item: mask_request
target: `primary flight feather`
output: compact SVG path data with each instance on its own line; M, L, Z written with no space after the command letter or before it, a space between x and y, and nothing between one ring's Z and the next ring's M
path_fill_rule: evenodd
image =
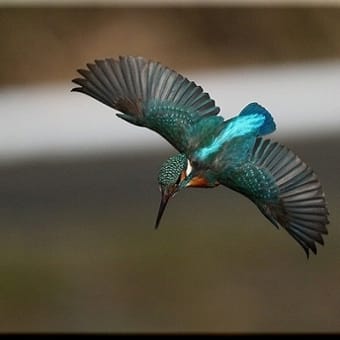
M126 56L115 59L96 60L85 69L77 70L82 77L73 80L78 86L71 90L84 93L120 112L117 116L135 125L146 127L160 134L180 152L166 160L159 171L158 181L162 196L156 223L157 228L169 199L180 190L189 187L213 187L222 184L244 195L254 202L267 219L277 227L281 226L302 246L309 257L309 250L317 254L316 243L323 244L322 234L327 234L328 212L322 187L316 175L311 168L289 149L282 145L262 137L275 131L276 127L271 114L257 103L248 104L236 117L226 120L219 116L220 109L202 88L173 70L158 63L139 57Z

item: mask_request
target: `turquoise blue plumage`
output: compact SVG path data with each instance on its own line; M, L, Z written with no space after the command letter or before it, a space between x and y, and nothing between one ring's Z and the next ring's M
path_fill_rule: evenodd
M315 172L289 149L278 143L263 137L275 131L276 126L272 116L266 109L257 103L251 103L244 107L238 115L227 120L219 115L220 109L215 104L214 100L198 85L162 64L139 57L127 57L115 59L96 60L85 69L77 70L82 77L73 80L78 86L72 91L83 92L118 111L117 116L135 125L149 128L164 137L179 153L169 158L162 166L159 173L158 181L162 196L156 226L158 226L168 200L181 190L190 187L213 187L223 185L244 195L254 202L265 217L277 227L283 227L303 248L308 256L310 251L317 253L316 243L323 244L323 235L327 234L328 214L324 193Z

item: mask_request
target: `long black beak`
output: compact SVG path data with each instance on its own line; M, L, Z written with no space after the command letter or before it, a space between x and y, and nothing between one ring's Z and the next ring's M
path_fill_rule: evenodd
M172 198L172 194L167 193L162 191L162 195L161 200L157 217L155 227L156 230L159 226L159 224L164 212L168 202L170 198L171 196Z

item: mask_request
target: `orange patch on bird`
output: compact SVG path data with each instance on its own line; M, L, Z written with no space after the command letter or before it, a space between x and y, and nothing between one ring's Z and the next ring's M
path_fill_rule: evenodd
M209 186L208 183L208 182L205 177L199 176L195 176L197 177L193 177L187 185L187 187L205 187Z
M180 178L180 182L182 182L186 177L186 172L184 169L181 173Z

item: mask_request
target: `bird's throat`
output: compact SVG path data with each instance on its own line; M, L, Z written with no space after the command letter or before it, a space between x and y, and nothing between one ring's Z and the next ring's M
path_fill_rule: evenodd
M217 181L211 182L205 177L201 175L199 175L194 177L188 182L187 187L214 187L218 185L219 184Z

